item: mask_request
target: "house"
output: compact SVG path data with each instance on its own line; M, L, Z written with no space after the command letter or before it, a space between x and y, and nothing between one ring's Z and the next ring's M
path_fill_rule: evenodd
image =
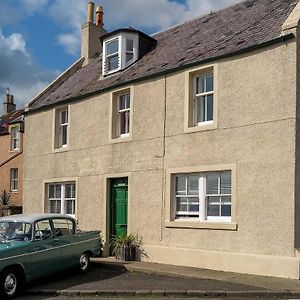
M53 212L74 215L82 229L100 229L105 240L122 233L135 233L143 237L143 245L150 261L220 270L300 279L300 223L299 102L299 55L298 22L300 18L300 3L294 0L249 0L149 36L133 28L123 28L107 33L103 28L103 11L98 6L94 25L94 4L89 2L87 22L82 26L81 58L27 105L26 114L24 212Z
M0 215L18 213L22 212L23 184L23 145L24 123L23 109L16 110L16 106L14 102L14 97L8 91L5 99L3 103L3 110L4 114L0 117L0 198L2 206L0 206ZM9 203L2 203L2 198L3 192L10 195Z

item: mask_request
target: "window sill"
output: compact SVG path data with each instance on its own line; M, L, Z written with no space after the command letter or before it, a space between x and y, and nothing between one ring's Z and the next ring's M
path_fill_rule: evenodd
M132 135L128 134L130 135L126 135L110 139L110 143L114 144L115 143L119 143L128 142L132 141Z
M8 152L12 153L16 153L21 152L21 149L13 149Z
M221 230L225 230L236 231L237 229L237 225L236 223L214 222L195 222L171 221L167 221L169 222L165 222L165 227L168 228L172 228L191 229L204 229Z
M217 122L205 122L202 124L191 127L189 127L185 126L184 131L186 133L190 133L202 131L212 130L217 129Z
M54 148L53 151L55 153L60 152L64 152L69 151L69 147L63 147L59 148Z

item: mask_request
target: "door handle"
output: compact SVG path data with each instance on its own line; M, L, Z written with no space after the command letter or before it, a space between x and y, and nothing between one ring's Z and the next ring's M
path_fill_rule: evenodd
M127 224L120 224L120 227L127 228Z

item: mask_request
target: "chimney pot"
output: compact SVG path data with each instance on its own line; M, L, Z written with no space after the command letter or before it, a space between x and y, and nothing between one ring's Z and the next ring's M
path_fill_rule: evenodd
M98 26L102 28L103 28L103 7L101 6L97 6L96 11L96 26Z
M93 2L89 2L88 5L87 20L87 22L92 23L94 23L94 10L95 4Z

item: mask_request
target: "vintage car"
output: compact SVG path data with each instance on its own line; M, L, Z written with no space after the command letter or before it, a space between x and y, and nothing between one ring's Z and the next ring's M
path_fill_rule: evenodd
M99 256L101 249L101 244L100 231L88 231L84 232L77 229L76 222L72 217L66 215L54 214L43 214L37 215L21 214L0 218L0 298L13 298L22 286L26 283L40 277L72 267L78 266L79 270L86 272L89 266L90 261L90 257Z

